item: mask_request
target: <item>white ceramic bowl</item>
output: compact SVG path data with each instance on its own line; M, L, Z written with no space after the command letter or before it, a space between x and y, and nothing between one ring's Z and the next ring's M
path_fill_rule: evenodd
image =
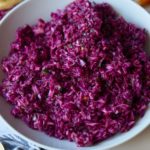
M117 135L98 144L91 147L81 148L77 148L75 144L67 141L61 141L57 139L49 137L43 133L33 130L29 128L21 121L16 119L10 115L10 107L1 97L0 102L0 113L2 116L4 121L20 136L32 143L43 148L51 150L61 150L59 149L66 150L102 150L114 147L132 138L138 134L142 131L148 126L150 125L150 109L148 109L144 117L137 122L136 126L129 131L129 132ZM43 18L48 21L50 12L54 11L59 8L63 8L69 3L73 0L28 0L20 4L7 14L0 23L0 61L2 57L7 55L10 47L10 43L15 39L15 33L17 28L25 24L35 24L39 18ZM150 15L143 9L135 3L130 0L93 0L98 3L104 2L108 2L128 21L135 24L140 27L145 28L150 34ZM0 72L0 80L2 80L3 76L2 72ZM150 45L149 48L149 53L150 51Z

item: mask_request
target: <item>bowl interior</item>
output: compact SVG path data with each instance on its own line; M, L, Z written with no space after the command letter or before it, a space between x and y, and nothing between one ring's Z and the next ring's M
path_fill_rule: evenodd
M57 139L49 137L43 133L33 130L29 128L21 121L16 119L10 115L10 111L11 107L5 101L0 99L0 113L2 116L8 123L14 129L18 132L20 136L34 143L43 148L48 149L55 149L74 150L78 149L83 150L101 150L115 146L124 142L130 139L139 133L150 124L150 109L148 109L144 117L138 121L137 125L132 129L128 132L123 134L117 135L101 143L91 147L83 148L77 148L75 144L67 141L61 141ZM28 0L19 5L7 15L2 21L0 25L0 60L8 54L11 42L15 39L15 34L17 28L26 24L35 24L39 18L43 18L48 21L50 17L50 12L54 11L59 8L63 8L73 0L67 0L63 1L57 0L53 1L49 0L44 0L44 2L40 0ZM129 0L120 0L122 1L114 0L93 0L98 3L105 2L109 3L128 21L135 24L140 27L145 28L150 35L150 17L148 13L136 4ZM147 45L147 49L150 53L150 41ZM0 72L0 81L2 80L3 76L1 69Z

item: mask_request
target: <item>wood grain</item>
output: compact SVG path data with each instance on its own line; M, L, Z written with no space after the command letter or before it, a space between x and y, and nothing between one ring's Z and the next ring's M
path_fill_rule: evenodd
M150 5L150 0L138 0L138 3L143 6L147 6Z

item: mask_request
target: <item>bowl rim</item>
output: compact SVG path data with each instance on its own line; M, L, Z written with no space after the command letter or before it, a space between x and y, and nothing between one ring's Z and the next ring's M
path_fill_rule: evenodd
M9 124L5 118L5 117L0 114L0 119L5 123L8 128L12 130L15 134L19 136L23 139L35 146L41 148L48 150L63 150L65 149L56 148L48 146L45 145L35 141L32 139L24 135L19 131ZM117 142L118 143L112 143L114 144L104 146L104 148L100 150L104 150L108 149L113 148L122 144L129 141L130 140L138 135L148 127L150 126L150 122L148 123L144 126L144 127L140 129L135 133L128 138L122 140ZM31 1L35 1L33 0L26 0L22 2L16 6L8 12L7 13L0 21L0 28L1 26L5 21L10 16L18 9L21 7L23 7L25 4L30 2ZM125 1L132 4L133 5L145 13L145 14L150 16L150 14L143 8L134 1L132 0L123 0ZM148 109L150 109L150 104L149 107Z
M33 145L34 146L45 149L46 150L63 150L65 149L56 148L47 146L43 144L41 144L24 135L19 131L9 124L5 118L1 115L0 114L0 119L5 123L8 128L18 136L25 140L29 143ZM124 143L125 143L129 141L141 133L150 126L150 123L148 124L144 127L142 128L137 132L128 138L126 139L122 139L124 140L117 142L119 143L115 143L110 146L108 145L106 146L102 149L100 150L105 150L119 146Z

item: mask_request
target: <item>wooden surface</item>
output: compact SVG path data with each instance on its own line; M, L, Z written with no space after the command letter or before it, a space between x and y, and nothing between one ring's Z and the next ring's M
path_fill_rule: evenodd
M143 131L145 132L143 132L128 142L125 143L112 149L109 150L150 150L150 127L149 127L145 130Z

